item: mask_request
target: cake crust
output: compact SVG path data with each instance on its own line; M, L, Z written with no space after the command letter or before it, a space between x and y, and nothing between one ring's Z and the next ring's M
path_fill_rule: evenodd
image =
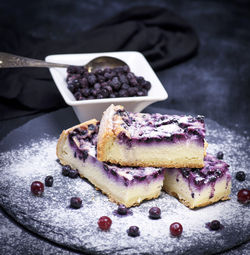
M100 127L98 135L97 152L97 156L98 160L103 161L105 161L106 157L106 149L108 146L112 146L117 136L120 132L126 132L128 136L129 135L125 129L121 127L122 120L120 116L120 119L118 115L114 116L117 111L120 110L124 110L124 107L119 105L114 107L113 103L103 114L102 120L100 124ZM118 164L120 162L113 162L114 164Z
M226 195L220 198L219 198L216 196L213 197L213 198L203 202L196 205L195 205L184 199L180 198L178 194L174 192L171 192L166 189L165 188L165 192L172 196L176 198L183 204L191 209L204 207L212 204L219 201L223 201L228 200L230 199L229 194L224 194Z

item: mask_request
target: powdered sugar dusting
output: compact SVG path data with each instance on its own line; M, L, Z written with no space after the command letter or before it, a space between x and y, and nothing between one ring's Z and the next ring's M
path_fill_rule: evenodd
M224 161L229 164L233 183L231 200L214 204L201 209L191 210L187 208L172 197L163 192L158 199L142 203L139 207L132 208L133 215L126 217L116 217L112 213L118 206L108 201L107 197L95 189L88 181L81 179L71 179L61 175L61 167L56 161L56 148L57 138L44 138L38 141L33 141L29 145L0 154L1 169L0 190L0 204L21 223L33 231L57 243L83 251L106 254L138 254L142 253L159 254L165 253L180 254L194 254L215 253L229 248L249 239L250 226L249 205L243 205L237 202L237 191L242 188L250 188L250 164L249 160L250 150L250 144L249 139L225 128L212 121L207 121L207 131L208 151L213 154L219 151L224 151ZM46 187L43 197L34 197L30 191L30 185L33 180L43 180L48 175L54 175L54 185L50 188ZM98 217L108 215L113 221L110 231L104 232L98 229L97 224ZM183 227L183 235L178 238L171 237L169 233L169 225L176 221L180 222ZM224 229L217 231L210 231L205 227L206 223L215 219L219 220L224 225ZM68 202L72 196L80 196L83 200L83 206L77 210L71 209ZM160 220L151 220L148 216L148 211L153 206L161 207L162 215ZM140 228L140 237L133 238L128 236L126 231L133 224ZM235 173L240 170L246 172L248 179L244 182L238 182L234 177Z
M35 174L39 175L43 174L47 174L48 172L53 173L54 171L53 169L57 163L55 160L56 158L56 149L55 151L57 141L55 138L52 142L48 137L44 139L39 141L33 141L28 147L20 149L12 150L6 153L0 154L2 163L5 168L10 168L11 172L15 173L16 176L23 177L29 176ZM15 164L13 164L13 161L9 159L15 159Z

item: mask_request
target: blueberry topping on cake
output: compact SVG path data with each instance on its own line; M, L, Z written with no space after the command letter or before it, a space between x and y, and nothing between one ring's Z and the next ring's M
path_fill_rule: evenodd
M190 169L185 168L181 168L181 172L184 178L188 178L190 173Z
M202 115L198 115L197 118L198 121L203 122L204 122L205 117Z

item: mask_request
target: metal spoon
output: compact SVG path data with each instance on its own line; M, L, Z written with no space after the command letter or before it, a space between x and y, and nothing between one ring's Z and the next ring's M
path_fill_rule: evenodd
M59 67L66 68L70 66L77 66L75 65L63 64L57 63L53 63L24 57L13 55L8 53L0 52L0 68L6 68L27 67L45 67L49 68L54 67ZM98 69L103 69L108 67L111 68L115 68L115 67L127 65L125 62L117 58L113 57L106 56L102 56L93 59L85 65L85 68L87 68L89 73Z

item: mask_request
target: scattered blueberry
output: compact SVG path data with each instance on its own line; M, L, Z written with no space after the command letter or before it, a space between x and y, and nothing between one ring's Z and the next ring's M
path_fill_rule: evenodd
M34 181L33 183L32 181L31 187L31 191L34 195L39 196L41 196L43 194L44 190L44 184L42 182L38 181Z
M250 190L244 189L242 189L238 192L237 197L239 202L243 204L246 204L250 202Z
M220 229L221 225L219 221L218 220L214 220L210 222L210 226L209 226L211 230L215 230L215 231Z
M246 176L244 171L238 171L236 174L236 179L239 181L245 181Z
M136 237L140 235L139 227L135 226L130 226L128 230L127 231L128 235L132 237Z
M78 171L74 169L70 169L68 176L71 178L77 178L79 176Z
M224 156L223 152L221 151L219 151L216 155L217 159L218 159L222 160Z
M182 234L183 228L181 224L177 222L175 222L171 224L170 227L170 233L174 236L180 236Z
M153 219L159 219L161 216L161 212L160 208L156 207L152 207L149 211L149 217Z
M126 215L127 213L127 207L125 205L121 204L122 205L119 205L117 210L118 214L122 215Z
M105 216L101 216L103 217L100 217L98 221L98 225L100 229L105 231L109 229L111 227L112 221L109 217Z
M53 185L53 176L47 176L45 179L45 186L50 187L54 186Z
M64 176L68 176L71 169L72 168L68 165L66 165L62 167L62 173Z
M78 197L72 197L70 200L70 207L75 209L79 209L82 205L82 200Z

